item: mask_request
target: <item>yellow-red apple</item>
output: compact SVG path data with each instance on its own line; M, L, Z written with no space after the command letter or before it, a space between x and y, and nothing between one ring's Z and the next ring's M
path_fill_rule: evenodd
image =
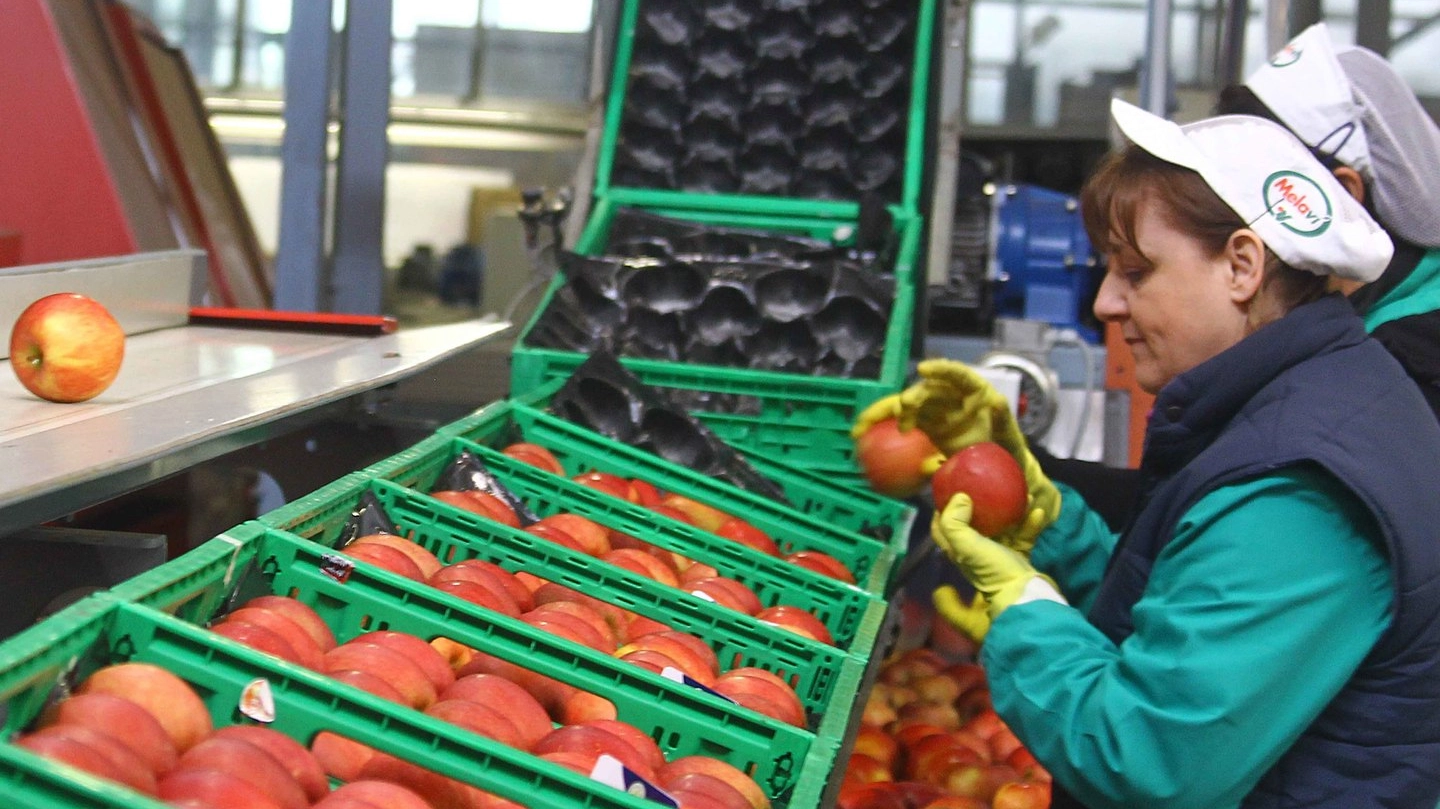
M9 353L10 363L19 382L34 395L52 402L70 403L86 401L105 391L118 375L124 358L125 332L111 313L95 299L75 293L55 293L34 301L17 317L10 336Z

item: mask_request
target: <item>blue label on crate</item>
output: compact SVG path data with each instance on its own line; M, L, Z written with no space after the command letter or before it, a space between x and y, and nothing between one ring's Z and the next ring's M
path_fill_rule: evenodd
M626 767L617 759L607 754L600 754L590 773L590 778L626 792L631 795L653 801L661 805L674 808L678 807L678 802L666 792Z
M661 676L665 678L700 690L730 702L735 702L731 698L712 689L700 682L690 677L680 670L672 666L667 666L662 669Z
M338 582L343 583L347 581L354 569L354 561L341 554L322 554L319 571Z

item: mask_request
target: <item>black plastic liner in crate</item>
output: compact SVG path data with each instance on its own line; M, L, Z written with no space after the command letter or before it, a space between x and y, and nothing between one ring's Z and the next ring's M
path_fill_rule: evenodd
M869 191L898 202L903 190L907 130L912 116L911 80L916 57L917 0L639 0L612 179L617 186L826 199L853 199Z
M879 375L896 287L894 275L881 271L883 253L843 250L816 241L693 226L670 224L647 231L624 220L612 243L618 255L589 256L567 253L560 256L564 280L526 338L530 346L590 353L604 351L620 356L850 378L873 378ZM743 252L735 256L684 252L689 247L724 247Z
M609 354L596 353L581 364L550 399L549 409L558 416L615 440L649 451L668 461L782 503L789 502L780 486L754 469L744 458L686 410L671 394L678 391L656 389L643 383Z

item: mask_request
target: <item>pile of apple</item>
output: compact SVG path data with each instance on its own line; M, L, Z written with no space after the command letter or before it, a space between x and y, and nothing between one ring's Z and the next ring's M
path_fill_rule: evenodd
M640 479L628 479L612 473L588 469L569 478L574 481L635 504L643 506L663 515L749 547L762 553L820 574L851 584L857 583L853 572L832 555L814 550L782 551L774 539L747 521L716 507L676 493L663 492L650 482ZM529 442L517 442L504 447L501 453L562 477L568 476L564 467L548 448ZM682 570L694 563L677 554L672 554L678 568ZM617 535L623 548L642 541Z
M471 603L518 619L536 628L657 673L670 668L741 705L791 725L806 727L805 709L793 685L773 673L756 667L738 667L722 672L716 652L700 637L526 572L511 573L495 563L472 558L444 566L434 554L416 542L395 535L379 534L358 538L343 550L350 555L367 550L368 561L397 570L415 569L413 578ZM555 721L570 723L592 719L614 719L617 713L611 701L442 637L431 642L453 667L462 671L500 674L520 684L540 702ZM272 643L260 648L306 666L300 655L290 656ZM241 609L212 627L220 631ZM659 560L637 551L638 555L659 566ZM596 530L605 531L597 524L584 520Z
M774 626L832 646L836 641L826 625L811 612L795 605L764 606L755 592L739 580L721 575L715 567L662 548L574 513L557 513L523 528L526 532L747 615ZM819 551L802 550L782 555L775 540L748 522L693 499L674 494L663 494L651 484L603 472L592 471L576 475L572 480L737 542L796 565L853 584L854 576L837 558ZM514 528L522 528L514 510L498 496L478 490L452 491L431 491L430 496L455 507L475 513ZM507 455L563 476L564 470L552 453L537 444L511 444L503 450ZM358 556L401 573L424 581L427 575L422 569L419 576L402 562L380 558L391 554L367 549ZM355 556L359 539L345 550Z
M911 624L920 627L908 640L903 634L898 650L884 661L864 707L851 754L844 768L838 802L839 809L1045 809L1051 801L1050 776L993 710L983 668L974 661L974 646L933 615L927 614ZM916 607L912 601L904 605L913 616Z
M205 705L185 681L163 669L146 663L124 663L100 668L40 718L35 729L16 737L17 745L180 806L258 809L369 809L373 806L425 809L514 809L520 805L332 732L318 733L309 747L259 724L214 728ZM691 809L769 809L769 798L751 778L725 761L697 754L667 761L657 744L639 728L608 713L559 723L536 695L541 677L441 638L431 643L415 636L387 630L369 632L340 644L318 613L291 597L271 595L252 599L213 625L230 637L289 653L338 681L589 776L601 755L609 755ZM494 671L525 672L514 680ZM345 784L331 792L331 777Z

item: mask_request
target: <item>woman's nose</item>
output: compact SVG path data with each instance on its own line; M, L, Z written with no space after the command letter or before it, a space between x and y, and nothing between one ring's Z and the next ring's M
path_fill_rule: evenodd
M1093 305L1093 310L1096 317L1103 322L1109 322L1123 318L1127 312L1123 295L1120 294L1118 287L1120 283L1113 275L1107 272L1103 277Z

